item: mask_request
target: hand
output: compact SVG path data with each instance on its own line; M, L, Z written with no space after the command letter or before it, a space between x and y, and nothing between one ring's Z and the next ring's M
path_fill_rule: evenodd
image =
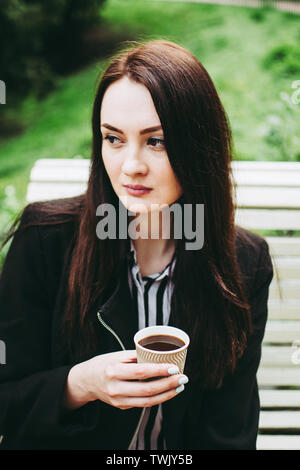
M178 373L170 375L168 370L175 365L170 363L157 364L147 363L137 364L136 350L129 350L104 354L96 356L89 360L75 365L69 372L64 400L64 406L70 409L74 409L79 407L90 401L100 400L115 407L122 409L127 409L135 407L150 407L166 401L172 398L178 394L176 390L179 386L179 379L187 376Z

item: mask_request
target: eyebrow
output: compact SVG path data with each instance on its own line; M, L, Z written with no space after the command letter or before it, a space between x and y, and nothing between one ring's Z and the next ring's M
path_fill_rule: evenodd
M155 126L144 129L140 131L140 135L144 135L144 134L156 131L162 129L161 125L157 125L159 126ZM109 124L105 123L100 126L106 128L117 132L121 134L123 134L125 133L121 130Z

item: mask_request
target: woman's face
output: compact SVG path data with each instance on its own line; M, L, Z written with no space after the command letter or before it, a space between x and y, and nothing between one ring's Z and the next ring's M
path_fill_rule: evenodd
M102 139L102 154L104 165L114 190L117 195L127 209L137 213L149 212L163 206L170 205L176 201L182 194L182 190L170 164L164 144L163 130L150 93L146 87L131 80L127 76L109 85L103 97L100 116ZM145 191L131 190L125 185L139 185L152 189Z

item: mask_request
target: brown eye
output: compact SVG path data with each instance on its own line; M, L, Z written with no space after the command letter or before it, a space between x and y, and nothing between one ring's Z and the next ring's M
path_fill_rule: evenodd
M108 134L110 135L108 135L103 139L108 141L112 144L114 143L114 139L120 140L118 138L118 137Z
M161 149L165 147L165 143L164 140L159 138L152 137L148 139L148 143L150 143L150 145L156 148Z

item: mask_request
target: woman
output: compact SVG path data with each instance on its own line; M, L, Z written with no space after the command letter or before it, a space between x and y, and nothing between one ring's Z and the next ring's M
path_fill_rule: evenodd
M0 338L6 343L7 361L0 369L1 387L0 431L3 449L255 449L258 425L259 403L256 377L267 316L268 289L273 273L268 247L264 239L235 225L230 165L232 154L230 130L226 115L211 79L197 58L179 45L162 40L131 44L112 59L101 79L94 102L92 164L86 193L78 197L31 204L25 208L4 264L0 287L1 312L0 321ZM183 375L170 364L137 364L133 336L138 329L154 324L168 324L183 329L191 338ZM184 211L188 205L193 208L192 221L194 227L197 204L204 205L204 215L201 226L205 233L202 249L186 249L187 236L183 230L181 239L174 235L180 225L174 216L165 230L162 222L165 208L173 207L174 202ZM117 230L125 227L119 216L123 206L127 212L126 227L138 219L136 230L126 237L105 237L99 214L104 215L103 207L115 208ZM157 217L149 224L152 213ZM154 232L159 236L149 237Z

